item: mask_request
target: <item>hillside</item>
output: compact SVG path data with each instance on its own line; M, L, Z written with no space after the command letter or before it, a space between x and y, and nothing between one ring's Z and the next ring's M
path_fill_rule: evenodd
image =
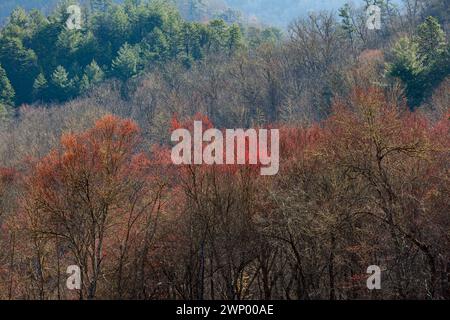
M424 6L415 11L384 6L382 28L369 28L364 7L345 6L336 13L337 1L326 1L329 10L297 18L284 38L278 28L232 23L212 17L233 15L222 2L178 2L181 12L164 1L125 0L120 4L104 6L106 0L96 0L97 4L84 12L80 28L68 26L68 3L47 14L16 9L0 32L0 300L170 300L186 307L186 300L227 300L223 305L246 305L258 300L310 301L315 300L450 300L450 47L445 0L420 1ZM287 22L292 13L259 6L272 3L254 0L240 3L251 19L251 9L276 15L279 23ZM279 1L280 7L305 8L310 2ZM168 304L167 319L176 310ZM151 304L146 304L150 318L154 310ZM75 317L93 314L81 310Z
M229 16L236 15L238 14L232 11L223 0L166 0L167 3L173 2L174 5L178 7L183 17L189 20L203 20L207 18L211 18L217 15L221 15L225 14ZM58 3L65 1L63 0L2 0L0 3L0 25L5 23L6 19L13 10L19 6L27 10L36 9L40 10L44 13L48 13L54 9ZM78 0L73 3L79 3L88 7L90 7L91 2L103 2L103 0L98 1L84 0ZM110 0L117 3L123 3L125 0Z
M173 1L180 10L184 18L191 20L201 20L218 16L233 20L240 16L249 21L257 21L266 24L284 28L294 19L300 16L306 16L310 11L336 10L348 2L360 5L365 2L362 0L336 0L328 1L306 0L169 0L166 2ZM0 23L4 21L9 14L15 7L20 6L26 9L40 9L47 13L61 0L3 0L0 4ZM80 3L89 3L91 0L81 0ZM123 0L113 0L120 4Z

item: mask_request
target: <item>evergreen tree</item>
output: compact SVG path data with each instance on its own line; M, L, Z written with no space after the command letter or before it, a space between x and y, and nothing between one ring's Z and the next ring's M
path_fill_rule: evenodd
M51 79L52 93L52 97L59 101L64 101L70 98L73 82L69 78L69 74L63 66L58 66L52 75Z
M425 65L430 65L438 60L446 50L446 45L445 34L436 18L432 17L428 17L425 22L420 25L418 29L416 41L418 45L418 55L423 61Z
M103 71L99 66L95 60L93 60L85 69L85 74L89 80L90 84L95 84L99 83L103 81L105 75Z
M215 51L219 51L225 47L226 45L227 37L226 33L227 31L227 26L223 20L215 20L209 23L209 49Z
M62 30L58 37L56 44L57 53L59 61L65 60L69 63L74 60L75 56L77 52L80 48L83 43L83 37L82 33L78 30Z
M120 49L117 57L113 61L112 66L114 75L118 78L124 80L130 79L132 77L138 74L141 69L141 63L140 54L138 46L131 46L126 42Z
M389 75L399 78L404 82L409 103L412 108L419 106L424 100L430 96L432 92L450 73L450 68L448 63L450 54L448 45L445 40L445 35L436 19L432 17L428 17L425 22L418 27L417 35L414 39L403 38L394 46L393 53L393 61L388 65Z
M182 50L184 59L192 58L196 60L200 59L202 56L200 40L200 31L201 27L197 24L191 23L184 23L182 27L181 32L183 51Z
M422 98L423 84L421 80L421 75L424 69L423 63L419 56L418 51L419 51L418 44L414 41L405 37L400 39L398 43L394 46L393 53L394 58L392 63L388 65L388 70L390 75L400 79L406 85L406 93L411 106L417 106L420 102Z
M104 80L105 75L103 71L98 65L94 59L85 69L85 71L80 82L80 92L83 92L91 88L92 86L101 82Z
M0 121L1 121L5 120L8 116L10 107L13 105L14 101L14 94L15 96L14 90L10 83L6 73L4 69L3 69L0 64Z
M13 38L17 38L22 40L26 37L30 30L28 28L29 18L26 12L23 8L18 7L12 12L9 18L9 22L6 26L2 31L2 35Z
M161 61L165 61L169 56L170 52L170 46L167 38L163 31L157 27L153 31L148 34L143 41L142 46L144 50L143 54L145 61L152 60L156 59Z
M79 93L82 93L90 89L92 85L91 84L89 80L87 75L85 74L84 74L81 79L79 85Z
M48 83L43 73L40 73L36 79L35 80L33 86L33 99L36 100L46 101L48 93Z
M417 43L409 38L405 37L399 40L395 45L393 49L394 61L390 64L389 68L391 75L397 77L401 79L405 82L409 82L413 78L417 76L422 72L424 67L423 62L419 56L419 47Z
M11 106L14 104L14 99L15 93L13 88L7 76L6 72L2 67L0 64L0 104L4 106L8 105Z
M71 85L70 84L69 76L66 70L63 66L58 66L54 72L52 76L52 84L60 88L67 88Z
M339 9L339 15L342 19L341 23L341 27L351 41L353 41L353 36L356 31L357 31L356 28L353 23L351 16L351 8L350 4L346 3L343 7Z
M19 38L0 37L0 62L8 75L9 80L15 91L16 97L16 104L19 105L25 102L30 102L32 99L32 89L33 83L39 72L38 63L38 59L34 51L25 47Z
M230 54L234 53L235 52L243 46L243 38L241 30L239 26L235 24L234 24L229 28L228 33L228 47Z

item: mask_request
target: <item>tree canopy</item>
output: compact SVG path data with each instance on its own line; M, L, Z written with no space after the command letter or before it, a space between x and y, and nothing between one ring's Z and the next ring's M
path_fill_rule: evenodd
M83 8L83 20L82 29L69 30L66 25L68 17L66 10L71 1L66 1L47 17L37 10L29 12L19 8L13 11L7 24L0 32L0 61L15 92L15 105L37 101L52 102L62 102L81 94L94 84L108 78L117 78L125 81L152 67L168 61L195 61L203 58L207 52L235 52L242 44L242 33L239 25L228 25L220 20L214 20L206 24L184 21L177 10L163 1L138 1L126 0L121 4L114 4L110 1L97 1L91 6Z

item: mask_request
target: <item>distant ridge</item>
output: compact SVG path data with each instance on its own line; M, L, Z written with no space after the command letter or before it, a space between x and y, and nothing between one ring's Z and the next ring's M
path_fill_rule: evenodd
M200 21L215 18L222 18L228 22L234 22L242 19L247 22L260 23L285 28L294 18L305 16L311 11L336 10L343 6L346 3L352 3L356 5L362 5L364 0L166 0L177 5L184 18L188 20L195 20ZM0 25L4 23L14 8L20 6L28 10L37 9L47 13L61 0L0 0ZM79 0L80 3L88 3L90 0ZM114 2L123 2L123 0L114 0Z

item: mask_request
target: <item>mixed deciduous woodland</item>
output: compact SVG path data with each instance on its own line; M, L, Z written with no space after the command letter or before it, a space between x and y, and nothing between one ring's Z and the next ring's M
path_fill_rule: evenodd
M47 16L36 10L15 9L0 30L0 299L213 299L236 300L261 299L450 299L450 60L448 3L444 0L364 1L363 7L345 5L338 11L320 11L292 21L286 31L214 18L184 20L176 8L161 1L124 0L120 5L106 0L95 0L83 7L83 28L69 31L65 26L67 1ZM194 120L202 120L207 128L278 128L280 132L280 172L275 176L261 176L256 165L172 165L170 135L175 128L190 128ZM382 29L367 30L365 8L374 3L382 8ZM369 291L366 286L367 268L370 264L382 267L382 290ZM66 288L67 266L78 265L82 271L82 290L71 291Z

